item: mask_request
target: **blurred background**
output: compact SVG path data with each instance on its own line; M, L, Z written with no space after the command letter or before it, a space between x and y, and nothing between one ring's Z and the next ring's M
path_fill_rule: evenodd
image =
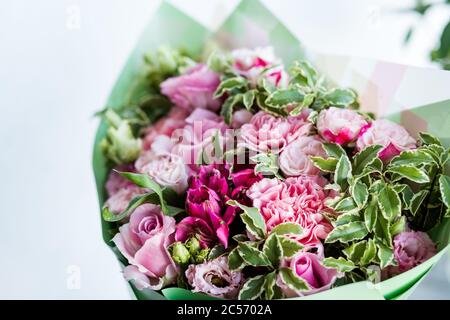
M130 295L114 255L102 241L96 192L91 166L92 145L98 121L93 114L102 108L125 61L144 27L161 2L154 0L42 0L38 1L0 0L0 164L2 181L0 185L1 214L0 233L0 299L129 299ZM280 0L262 1L308 48L321 52L359 56L430 68L448 68L450 64L447 59L450 43L450 6L447 1L381 0ZM210 28L217 28L237 4L239 0L171 0L170 2ZM450 298L450 260L446 256L410 298L437 299Z

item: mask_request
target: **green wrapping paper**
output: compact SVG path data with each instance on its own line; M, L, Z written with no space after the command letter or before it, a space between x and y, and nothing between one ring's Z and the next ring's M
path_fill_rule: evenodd
M365 111L375 112L378 117L386 117L405 126L412 135L416 135L419 131L427 131L439 137L448 148L450 144L450 103L448 89L450 82L450 72L416 68L396 64L357 58L327 55L312 52L303 47L298 39L257 0L243 0L217 31L213 33L168 3L163 2L146 28L128 59L107 101L107 107L118 108L133 99L139 80L143 75L143 54L154 50L161 45L169 45L175 48L182 48L193 54L200 54L203 48L212 42L226 49L241 47L272 46L288 67L295 60L305 58L311 61L326 76L339 85L352 87L360 93L361 108ZM438 244L439 253L418 267L380 283L359 282L339 287L320 293L297 299L404 299L408 297L423 278L449 250L450 236L450 218L428 233ZM100 208L106 200L106 192L104 186L110 169L100 147L100 141L105 137L107 126L103 120L98 129L94 146L93 163ZM185 300L214 299L185 289L172 287L158 292L147 289L141 291L136 289L132 280L130 286L137 299L158 299ZM116 255L123 267L126 263L111 241L115 231L113 224L102 220L103 239Z

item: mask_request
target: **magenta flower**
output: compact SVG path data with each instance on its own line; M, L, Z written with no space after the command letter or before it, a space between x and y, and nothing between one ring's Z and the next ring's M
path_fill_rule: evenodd
M248 189L255 183L263 179L262 173L255 175L254 168L249 168L245 169L231 173L231 177L234 187L231 193L231 198L239 202L244 205L251 206L251 201L246 194Z
M199 64L198 65L188 70L187 73L179 76L170 78L161 83L160 87L163 94L169 97L174 104L189 111L191 111L196 108L216 110L220 107L220 101L213 98L213 95L220 83L220 78L218 74L208 69L207 65Z
M196 236L199 241L202 248L209 248L213 247L216 242L217 237L214 231L207 221L201 218L193 217L187 217L178 223L175 236L176 240L183 242L187 240L192 236Z
M189 182L190 188L197 188L203 185L214 191L219 195L228 195L229 189L227 179L229 172L225 165L219 164L211 164L209 165L204 165L199 167L198 174L191 177Z
M400 272L406 271L424 262L436 254L436 246L426 233L419 231L410 231L408 232L403 232L397 235L394 239L394 253L395 259L398 263L398 267Z

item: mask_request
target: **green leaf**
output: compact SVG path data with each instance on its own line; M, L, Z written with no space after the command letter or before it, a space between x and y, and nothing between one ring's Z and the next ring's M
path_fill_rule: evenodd
M364 220L366 227L369 231L373 231L375 228L377 220L377 213L378 209L377 204L377 200L375 199L371 201L369 205L365 208L364 213Z
M276 233L271 233L265 242L263 247L263 251L266 256L267 256L271 263L274 268L277 268L279 264L283 254L283 250L279 239Z
M250 216L248 214L244 213L240 215L242 221L246 226L246 230L251 234L257 239L261 239L265 238L265 234L264 234L263 230L256 226L254 222Z
M443 203L448 208L450 208L450 177L449 177L445 175L441 175L439 179L439 187Z
M367 245L367 241L363 240L352 244L351 246L343 250L344 254L348 257L347 258L357 264L360 260L364 254Z
M279 270L279 274L281 278L281 279L291 290L298 291L306 291L310 289L310 288L306 281L299 277L295 275L293 271L291 269L287 268L282 268Z
M402 216L390 226L390 232L393 238L394 237L401 232L405 231L406 225L406 220L405 216Z
M278 157L276 154L270 153L260 153L252 157L249 159L256 163L256 165L254 169L255 173L256 174L261 173L264 175L273 175L282 180L282 176L279 174Z
M293 83L305 87L313 87L316 85L318 74L317 72L309 62L305 61L296 61L294 65L291 69L292 78L291 79L291 83Z
M337 213L347 212L357 208L357 207L354 201L351 197L347 197L338 202L334 208L334 211L339 212Z
M288 238L284 236L279 236L279 240L282 248L283 250L283 257L290 257L292 256L304 248L298 241Z
M392 246L392 235L390 232L390 224L388 220L381 214L377 216L377 217L375 229L375 235L381 240L388 246Z
M435 144L441 146L442 146L441 141L436 137L429 133L424 132L420 132L419 135L419 140L421 141L422 145L430 145Z
M323 98L327 103L327 105L337 106L341 106L343 107L348 106L352 104L356 101L356 95L354 91L349 89L347 89L335 88L326 93L323 97Z
M271 263L267 256L262 252L256 248L246 243L242 242L243 243L239 243L237 247L238 249L239 254L242 258L247 264L255 267L264 266L269 266L272 264Z
M338 259L331 257L326 257L322 262L322 263L325 267L337 269L340 272L349 272L356 268L356 267L353 262L349 261L342 257L336 258Z
M273 300L276 295L276 289L274 288L277 288L276 282L277 274L276 270L275 270L265 276L264 289L265 295L265 299L268 300Z
M128 205L126 209L122 212L118 214L113 213L105 206L102 210L102 216L105 221L110 222L116 222L121 220L125 218L130 214L138 207L146 203L158 201L158 196L154 193L148 193L140 195L133 198Z
M243 97L243 103L245 107L247 110L251 110L252 107L254 103L256 94L256 90L254 89L253 89L246 92Z
M385 187L381 191L378 196L378 203L381 211L383 215L388 221L392 221L393 219L401 214L401 203L400 198L396 191L389 185L385 185Z
M369 195L367 186L359 180L355 180L357 181L352 185L351 189L351 193L354 200L358 208L362 208L366 205L368 198Z
M323 147L328 156L336 159L340 159L341 157L346 155L346 153L345 151L340 145L332 143L325 143L324 142Z
M418 149L413 150L407 150L402 152L397 156L393 158L389 164L389 168L393 167L402 166L419 166L430 163L434 162L434 158L425 151Z
M234 106L242 101L244 95L240 94L236 94L238 95L230 96L228 97L223 104L221 110L221 116L223 117L226 124L230 125L232 121L232 117Z
M239 203L239 202L233 200L227 202L227 205L232 206L237 206L245 212L241 217L244 223L254 231L262 238L264 238L266 234L266 228L265 221L263 217L257 208L252 207L248 207ZM249 217L247 218L243 218L243 215Z
M380 268L383 269L388 266L393 264L394 258L393 249L380 242L377 243L378 251L378 255L377 255L380 261Z
M247 86L248 82L245 78L239 76L237 77L229 78L222 81L214 94L214 98L218 98L220 97L227 92L230 92L231 90L243 88Z
M367 229L364 222L353 222L343 225L337 227L332 230L329 234L324 243L332 243L338 241L343 243L347 243L354 240L359 240L365 237L368 233Z
M278 235L284 235L288 234L301 235L303 231L301 226L299 224L292 222L285 222L280 224L279 224L272 229L271 233L274 233Z
M354 175L358 175L362 173L365 168L371 164L377 159L379 159L378 156L379 151L384 147L380 145L372 145L365 148L356 154L353 159L353 171Z
M427 197L429 195L429 191L427 190L422 190L414 194L410 200L409 209L412 215L415 216L418 212L423 202Z
M245 266L245 262L240 255L236 247L235 249L231 250L228 256L228 263L229 269L233 271L236 270L240 270Z
M334 173L338 160L334 158L330 157L326 159L316 156L315 156L310 157L310 158L314 165L321 170L321 171L326 172Z
M334 175L334 182L339 185L340 185L342 189L345 189L348 184L348 180L352 175L351 171L352 169L350 161L347 156L348 155L343 155L339 158Z
M266 104L271 107L276 108L283 108L290 104L299 103L303 101L304 95L300 93L298 89L280 89L282 90L277 90L273 92L269 95L265 101Z
M264 275L261 275L254 277L247 280L240 291L238 299L241 300L254 300L261 296L264 290L264 287L265 279Z
M429 178L427 174L426 174L420 169L416 167L412 166L407 166L406 165L402 166L392 167L388 169L388 172L397 174L402 177L414 182L419 183L425 183L429 182Z
M406 187L401 191L401 195L403 200L404 205L404 209L410 209L410 204L412 197L413 199L414 194L410 186L406 185L403 185Z
M367 245L364 253L359 262L361 266L365 266L370 264L374 259L376 257L377 249L375 242L372 238L367 241Z
M339 226L347 224L351 222L354 222L361 221L361 218L359 212L355 210L351 210L353 211L346 212L340 215L339 215L334 224L335 224L336 227Z
M383 171L383 162L378 158L374 158L373 161L368 164L362 171L362 172L355 176L358 178L362 178L365 177L374 173L377 173L381 175Z
M302 102L290 112L290 116L296 116L300 115L303 109L306 108L307 108L313 103L316 96L315 94L311 94L309 93L305 95Z

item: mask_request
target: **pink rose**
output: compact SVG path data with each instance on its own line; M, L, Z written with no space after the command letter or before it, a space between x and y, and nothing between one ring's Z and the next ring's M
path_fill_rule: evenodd
M299 252L291 258L283 260L281 266L289 268L293 271L295 276L305 281L309 285L310 289L306 291L300 291L294 290L288 287L279 276L277 280L278 285L284 294L288 298L308 295L324 291L330 289L332 285L341 274L335 269L323 266L319 257L315 254L307 252Z
M379 120L375 120L369 124L364 132L359 137L357 141L356 146L359 151L370 145L381 145L385 147L379 153L379 157L384 161L389 161L395 156L406 150L415 149L416 147L416 142L409 134L404 127L385 119L381 119Z
M149 151L140 157L136 162L136 166L141 173L147 174L157 183L162 186L171 188L175 191L180 194L186 191L188 183L188 174L189 170L185 164L182 158L174 154L169 153L155 154L151 151Z
M207 65L199 64L198 65L188 70L187 73L179 76L170 78L161 83L160 87L163 94L169 97L174 104L189 111L191 111L196 108L216 110L220 107L220 101L213 98L213 95L220 83L220 78L218 74L208 69Z
M395 259L398 263L399 271L403 272L413 268L418 265L424 262L436 254L436 246L426 233L419 231L408 231L398 234L394 239L394 255Z
M318 156L326 158L326 154L323 148L322 142L318 138L317 136L302 136L288 144L279 157L279 165L281 170L285 176L314 175L319 174L320 170L316 167L314 165L310 158L312 156Z
M300 176L296 178L289 178L284 181L281 181L275 178L271 179L266 178L252 185L246 194L253 202L253 206L259 209L266 222L267 231L269 232L276 226L284 222L291 222L298 223L303 229L303 234L295 238L309 249L315 248L321 250L321 240L324 240L332 230L332 226L321 213L325 208L325 201L327 196L322 187L326 184L326 180L317 176Z
M222 256L214 260L208 261L202 264L194 265L190 265L186 271L185 274L189 284L192 288L192 291L206 294L213 297L229 299L236 299L243 282L244 278L241 272L237 271L231 271L228 267L228 262L226 257Z
M234 129L238 129L243 125L250 122L250 121L253 116L253 114L245 109L240 109L242 110L235 111L233 114L232 118L232 122L231 127Z
M321 111L317 120L317 128L319 133L326 141L343 145L344 144L355 141L362 128L368 124L362 115L353 110L333 107L329 107L331 108Z
M148 151L151 147L156 137L163 135L171 137L172 133L177 129L183 128L185 124L185 120L188 115L188 113L185 109L173 107L167 116L164 117L159 120L153 125L147 128L144 132L143 145L143 149Z
M312 128L312 124L306 120L304 115L286 118L278 118L262 111L254 115L249 123L243 125L240 132L241 136L238 141L238 147L245 147L253 151L265 153L270 152L277 154L283 150L287 144L301 136L308 135Z
M116 234L112 240L130 265L125 268L124 275L128 280L135 279L138 289L149 288L159 290L166 285L174 282L176 278L177 272L176 266L170 257L167 247L174 242L175 224L175 218L163 215L160 207L152 204L144 204L139 207L131 214L129 222L119 228L119 233Z
M132 186L133 186L133 183L119 174L118 172L134 172L135 170L134 166L132 165L122 165L115 168L110 172L106 183L105 186L108 196L112 196L118 192L122 189Z

